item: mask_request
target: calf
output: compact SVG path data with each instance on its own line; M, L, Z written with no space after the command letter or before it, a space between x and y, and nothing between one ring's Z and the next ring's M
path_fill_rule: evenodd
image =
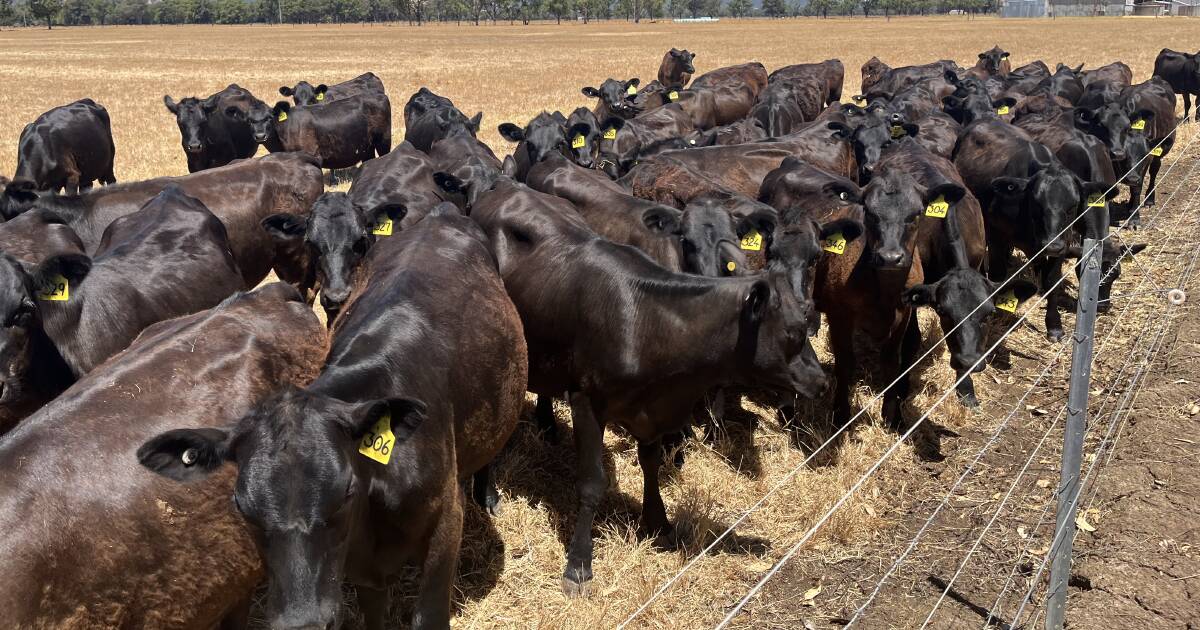
M602 83L599 88L591 87L582 88L583 96L599 99L593 111L597 119L602 120L615 116L626 118L632 118L641 112L635 104L637 93L637 87L641 81L637 78L621 81L609 78Z
M445 213L438 211L375 250L369 261L369 282L361 286L335 333L323 371L307 389L286 385L234 422L220 428L173 429L148 440L138 451L138 460L153 472L190 485L216 474L223 479L236 475L234 506L248 525L260 534L269 579L265 613L273 627L337 628L342 620L343 582L355 584L367 627L383 628L389 612L388 582L413 563L422 568L412 627L443 628L450 626L452 592L463 528L462 482L473 477L475 500L495 514L500 498L492 483L489 465L514 430L523 406L529 366L520 319L505 291L480 228L452 209ZM236 473L221 474L225 461L236 465Z
M108 111L90 99L82 99L70 104L54 108L42 114L24 128L20 135L17 148L17 168L8 188L19 188L23 186L36 191L56 193L63 189L69 195L77 195L80 191L90 189L94 180L106 185L114 183L113 164L115 152Z
M421 151L428 153L437 141L463 132L474 138L478 131L483 113L478 113L470 119L453 104L451 100L436 94L423 87L411 96L404 109L405 131L405 140Z
M293 98L295 106L305 106L331 102L357 96L371 95L384 95L385 91L382 81L370 71L352 79L330 86L323 84L315 86L306 81L302 80L293 87L281 86L278 92L283 96Z
M619 425L638 442L639 460L645 478L641 532L669 539L671 529L659 489L658 473L662 457L660 439L689 425L693 405L715 384L748 383L779 391L812 395L825 383L805 334L811 304L799 300L780 273L740 278L712 278L675 274L659 267L639 251L601 239L580 220L558 211L555 199L503 178L475 204L472 216L486 231L507 289L520 314L529 341L530 389L542 396L570 391L578 464L579 509L568 549L562 587L569 596L587 593L592 577L592 522L599 503L608 486L603 463L603 434L608 423ZM811 228L801 237L810 261L820 253L819 235ZM687 343L686 339L706 339L704 344Z
M768 86L760 95L758 101L750 111L747 117L755 119L765 131L768 137L779 137L793 133L806 119L806 115L797 100L802 99L793 88L793 84L774 83Z
M686 87L691 79L695 69L693 63L695 54L688 51L671 48L664 56L659 68L657 78L659 83L664 86L676 88Z
M256 99L247 91L233 83L224 89L202 100L194 97L186 97L177 102L168 95L164 95L163 100L168 111L175 116L181 137L181 143L187 159L188 169L190 173L225 165L235 160L253 157L258 147L246 114Z
M1155 61L1153 74L1167 82L1175 93L1182 95L1184 108L1184 120L1188 117L1191 106L1191 97L1195 95L1198 103L1196 120L1200 121L1200 57L1200 53L1192 54L1164 48L1159 53Z
M523 182L531 166L544 160L552 154L575 156L587 149L588 139L596 130L587 122L578 122L568 128L566 118L560 112L548 113L544 111L534 117L523 129L512 123L502 123L498 128L500 135L505 139L519 144L513 154L516 170L510 175Z
M760 121L751 117L741 121L692 134L689 139L696 147L713 146L725 146L753 142L766 139L768 135L766 130Z
M402 221L392 229L406 228L418 221L443 200L440 195L440 190L433 179L433 160L427 155L417 150L409 142L403 142L387 154L367 161L348 191L351 203L374 217L389 208L403 208Z
M255 133L255 139L272 152L303 152L317 157L322 167L328 169L348 168L375 157L387 154L391 147L391 107L385 95L365 95L334 101L326 105L293 107L287 101L279 101L265 118L259 112L252 114L250 120Z
M823 107L840 101L843 87L845 70L841 61L837 59L832 59L817 63L796 64L782 67L771 73L768 77L768 84L778 82L790 82L794 80L806 80L813 77L823 88Z
M745 117L767 84L767 73L762 64L757 62L743 64L717 69L700 76L693 80L687 92L711 95L711 105L697 108L697 112L690 112L699 129L732 123ZM699 120L711 119L711 124L699 124ZM689 100L685 94L681 93L680 103ZM707 103L704 99L696 103ZM708 110L702 114L701 110Z
M1080 70L1077 73L1084 87L1087 88L1092 82L1105 81L1113 82L1123 87L1129 86L1132 82L1132 71L1128 65L1120 61L1116 61L1092 70Z
M482 192L490 189L493 183L507 171L512 172L517 169L512 159L502 163L495 155L488 146L469 135L461 132L436 142L430 153L436 170L434 179L444 191L448 189L439 178L439 173L452 174L457 184L448 198L469 214L471 208Z
M241 277L231 256L223 225L202 203L183 194L178 187L169 187L138 211L111 223L93 259L77 253L51 255L30 271L6 254L0 261L0 284L11 324L4 340L0 406L11 416L22 409L31 411L74 381L128 345L147 325L210 307L241 288ZM186 250L177 248L177 243L187 243Z
M230 471L186 487L165 480L137 465L137 447L161 432L185 426L219 428L234 421L284 382L302 384L315 376L325 352L325 332L293 288L276 284L231 298L211 310L151 325L130 347L72 386L68 393L27 420L0 442L0 499L8 508L0 511L0 558L0 608L12 627L170 627L191 630L244 626L255 589L264 574L252 529L233 511L234 474ZM60 562L76 553L88 562Z
M1132 133L1143 136L1148 154L1146 158L1150 179L1145 201L1148 206L1155 205L1157 176L1164 158L1173 147L1175 140L1175 92L1170 84L1158 77L1153 77L1148 81L1132 86L1125 91L1124 97L1127 110L1136 112L1131 123ZM1143 179L1139 176L1136 183L1130 186L1130 196L1126 207L1132 215L1131 222L1136 225L1139 221L1136 211L1139 205ZM1146 171L1142 163L1136 171L1140 174ZM1151 113L1151 117L1138 117L1147 112Z
M601 122L601 137L597 151L599 166L606 174L615 179L627 173L639 160L649 148L660 142L674 140L688 136L696 130L690 117L677 105L669 105L648 112L628 121L618 118L611 118Z
M978 57L979 59L975 66L967 72L981 78L989 76L997 76L1003 78L1007 77L1011 70L1011 66L1009 60L1010 53L1001 49L999 46L995 46L987 51L979 53Z
M1084 93L1084 87L1077 74L1083 66L1073 69L1059 63L1054 74L1042 80L1038 86L1038 92L1063 99L1072 105L1078 102Z
M959 66L953 61L943 60L919 66L909 66L892 69L876 57L872 57L861 68L862 77L860 90L863 95L875 91L894 94L905 88L922 80L944 76L946 71L961 73ZM854 98L859 101L859 96Z

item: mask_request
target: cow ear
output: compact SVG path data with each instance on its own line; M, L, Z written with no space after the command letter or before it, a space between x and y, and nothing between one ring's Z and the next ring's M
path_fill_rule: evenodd
M630 86L637 88L640 84L640 79L635 77L625 82L624 86L627 90Z
M439 171L434 173L433 178L435 182L443 191L454 194L465 194L466 190L466 185L464 181L449 173Z
M676 233L679 229L681 213L678 209L665 206L655 206L646 210L642 216L643 223L649 231L670 234Z
M986 53L979 53L978 56L979 59L983 59L986 57Z
M197 429L177 429L162 433L145 442L137 451L137 457L140 464L153 472L177 481L187 482L204 478L220 467L223 463L232 459L232 451L229 447L229 435L226 431L210 428Z
M265 217L261 222L262 227L266 230L273 240L280 241L288 241L303 237L307 227L307 220L303 217L289 213L277 213Z
M281 95L287 97L293 96L293 92L292 88L285 86L281 86L278 90Z
M219 103L219 99L218 95L213 95L201 101L201 108L208 114L213 113L217 108Z
M1089 197L1100 194L1104 194L1107 201L1110 201L1120 194L1117 186L1108 184L1104 182L1081 182L1080 185L1082 195L1085 203Z
M939 198L941 198L951 204L956 203L964 197L966 193L966 189L960 185L950 182L945 182L932 187L926 190L924 202L928 205Z
M164 95L163 100L164 104L169 111L173 114L178 114L178 105L173 98L168 95Z
M591 125L585 122L580 122L572 125L568 131L568 138L572 139L578 136L589 137L594 131Z
M1121 250L1122 258L1131 257L1145 250L1149 244L1141 243L1139 244L1134 244L1122 247Z
M741 217L735 217L737 222L736 229L737 235L740 239L752 231L757 231L765 237L769 242L777 226L778 220L778 213L772 209L769 211L757 209Z
M326 84L320 84L314 89L315 93L319 95L323 95L327 93L329 88Z
M506 155L502 164L502 172L507 176L511 178L516 178L518 171L517 165L512 155Z
M835 121L827 122L827 128L833 132L833 137L845 139L850 137L853 131L846 125L840 122Z
M916 285L904 291L902 295L902 303L918 306L934 306L936 299L936 283L934 284L922 284Z
M847 218L843 218L820 224L819 239L823 242L831 236L840 233L846 242L851 242L858 238L864 232L864 227L862 223L856 220Z
M407 215L407 208L405 205L396 203L387 203L376 206L371 212L370 217L373 219L380 217L382 215L386 215L392 222L398 222L404 219Z
M607 130L610 129L621 130L624 126L626 121L622 118L613 116L606 119L601 125L601 129Z
M748 324L758 324L764 320L771 298L771 290L767 281L759 280L752 285L743 301L742 320Z
M943 75L943 79L947 82L953 85L958 84L960 80L956 72L952 70L946 69Z
M582 88L581 93L585 96L592 98L599 98L600 94L596 87L589 87Z
M1006 51L1004 52L1002 52L1001 57L1002 59L1006 59L1010 57L1010 53Z
M1150 110L1146 109L1140 109L1131 117L1135 120L1140 119L1145 121L1149 123L1154 120L1154 112Z
M991 188L996 195L1009 198L1017 197L1023 195L1029 180L1028 178L1008 177L1007 176L994 178L991 183Z
M92 267L92 261L88 256L80 254L63 254L48 257L35 269L32 277L35 290L39 292L46 292L54 287L58 277L66 278L70 286L75 286L86 278Z
M374 428L384 416L388 416L390 429L395 437L395 444L401 444L410 439L426 418L427 406L422 401L402 398L392 398L365 402L352 407L349 415L347 428L351 436L357 441Z
M525 135L523 129L512 123L506 122L498 125L498 131L503 138L512 142L519 142L525 140Z
M1011 97L1003 97L998 99L997 99L992 102L993 109L998 109L1006 106L1010 108L1014 107L1017 102L1015 98Z
M483 115L483 112L477 112L477 114L468 120L473 131L477 133L480 127Z
M919 134L920 127L917 123L903 123L902 126L905 131L906 135L910 137L915 137Z
M1012 291L1019 301L1023 302L1034 296L1037 292L1038 286L1031 282L1020 279L1013 279L1003 284L1003 290L996 292L993 301L1008 290Z
M291 108L291 103L284 101L278 101L272 109L272 113L277 117L281 114L285 114L290 112Z

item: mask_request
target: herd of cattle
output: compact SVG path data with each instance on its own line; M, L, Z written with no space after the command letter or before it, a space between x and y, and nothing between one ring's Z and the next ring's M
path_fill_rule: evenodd
M1175 139L1177 94L1200 94L1197 55L1162 50L1151 79L1138 84L1120 61L1090 70L1034 61L1015 70L998 46L964 69L951 60L892 69L874 57L862 67L862 94L842 104L843 64L836 60L766 70L759 62L721 68L692 79L694 54L673 48L664 56L656 81L610 79L581 91L597 104L498 128L517 148L502 160L475 137L481 122L424 87L405 103L405 142L391 147L391 106L380 79L369 73L341 84L280 87L293 101L268 105L235 84L206 98L163 99L177 121L191 175L115 184L109 113L88 98L52 110L24 128L16 171L0 197L0 479L0 609L14 626L235 627L245 622L254 590L266 578L266 615L277 628L331 628L342 620L342 582L354 583L368 628L383 627L389 581L407 563L422 567L414 627L449 627L465 492L492 514L500 501L489 466L515 428L528 390L538 395L535 417L547 440L557 441L551 398L566 397L573 413L579 505L561 585L570 596L585 593L592 578L592 524L607 483L603 457L605 427L614 424L635 439L645 480L641 532L669 546L672 531L658 486L664 443L686 433L704 396L730 385L778 395L781 419L790 422L797 396L816 397L829 381L810 344L824 312L834 359L834 418L850 419L857 353L873 348L886 383L914 360L920 337L915 308L933 308L947 331L951 367L962 377L983 367L988 318L1046 289L1046 334L1062 338L1058 283L1065 260L1079 258L1081 237L1102 238L1116 221L1136 222L1147 173L1146 204L1153 204L1155 178ZM1109 240L1103 254L1108 292L1124 258L1142 248ZM363 165L348 192L324 192L322 170ZM904 378L884 398L883 419L898 428L908 387ZM1014 248L1031 260L1039 283L1010 278ZM318 293L332 329L327 333L309 307ZM962 404L978 404L968 376L958 388ZM255 289L273 268L282 282ZM1129 202L1115 203L1119 183L1129 188Z

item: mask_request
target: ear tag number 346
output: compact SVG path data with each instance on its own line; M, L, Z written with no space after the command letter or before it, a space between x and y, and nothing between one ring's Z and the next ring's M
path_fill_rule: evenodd
M847 242L841 232L837 232L828 236L823 243L823 250L838 255L844 254Z
M366 432L360 444L359 453L370 459L385 465L389 463L393 447L395 443L395 437L391 429L390 414L384 414L372 428Z

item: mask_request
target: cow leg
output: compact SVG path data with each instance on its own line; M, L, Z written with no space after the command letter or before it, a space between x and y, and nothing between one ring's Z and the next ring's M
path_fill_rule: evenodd
M432 628L443 629L449 627L451 615L451 596L453 583L457 568L463 528L463 513L460 493L452 478L448 484L450 489L442 495L448 498L431 536L423 564L421 580L412 622L413 629Z
M115 175L111 166L104 175L100 181L101 185L110 185L116 183Z
M1183 119L1187 120L1191 106L1191 95L1186 91L1182 93L1184 108L1184 115ZM1200 120L1200 92L1197 95L1198 104L1197 109L1197 120Z
M670 548L675 546L669 542L673 534L673 528L667 518L659 484L659 474L663 454L661 441L656 440L649 443L638 441L638 456L643 475L643 503L639 535L646 537L655 537L657 546Z
M1047 336L1051 341L1058 342L1063 338L1064 333L1061 315L1059 311L1059 303L1061 292L1061 286L1054 287L1062 277L1062 259L1052 258L1041 264L1039 271L1041 287L1045 297L1045 304L1046 312L1045 321Z
M987 272L988 278L994 282L1002 282L1007 280L1007 264L1012 248L1011 243L997 239L996 241L988 244L988 265Z
M490 464L485 466L474 474L472 492L475 503L486 510L489 515L496 517L501 513L501 499L495 484L493 471Z
M964 407L971 408L976 408L979 404L973 384L973 381L969 371L960 370L956 370L956 378L962 379L956 387L956 391L959 401ZM967 375L963 378L964 371Z
M587 596L592 578L593 541L592 527L597 507L607 487L607 481L603 463L604 446L603 441L604 427L603 420L596 418L590 400L586 395L576 393L571 395L571 402L577 461L577 488L579 505L577 517L567 556L567 562L562 579L562 589L568 597Z
M1140 213L1139 208L1143 191L1143 185L1145 178L1145 172L1143 171L1136 184L1129 186L1129 197L1126 202L1127 214L1128 214L1127 223L1130 227L1136 228L1140 226ZM1109 221L1110 226L1120 225L1114 214ZM1116 203L1110 202L1110 207Z
M356 587L357 599L360 611L362 612L365 630L383 630L387 627L386 620L390 602L389 594L387 588L374 588L360 585Z
M849 421L851 417L850 398L851 389L856 369L856 359L853 346L853 326L843 321L841 325L834 325L831 317L830 338L835 360L835 373L836 385L834 397L834 420L839 426Z
M390 130L375 135L372 140L373 148L377 156L382 156L388 154L391 148L391 135Z
M1161 167L1162 157L1152 157L1149 169L1149 181L1147 190L1146 201L1146 206L1154 206L1157 186L1157 176Z
M64 186L64 195L69 196L78 196L80 191L80 186L78 176L70 176L67 180Z
M885 382L890 383L897 378L901 373L915 358L920 345L920 332L916 316L911 312L907 315L899 341L891 339L884 346L881 361ZM910 393L910 375L906 374L898 379L885 396L882 407L882 416L891 428L897 431L903 431L902 405Z
M546 441L552 444L557 444L559 440L556 421L553 410L553 399L550 395L539 394L537 400L535 411L535 420L538 431Z

